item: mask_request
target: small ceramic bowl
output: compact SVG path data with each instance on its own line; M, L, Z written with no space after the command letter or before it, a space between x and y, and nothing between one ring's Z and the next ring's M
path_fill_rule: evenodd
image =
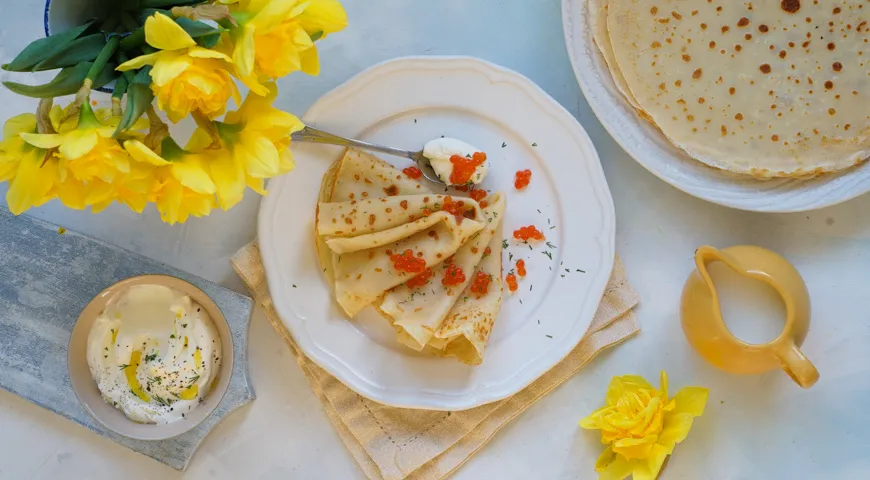
M68 357L68 369L72 387L83 408L104 427L122 436L140 440L162 440L178 436L194 428L208 417L220 403L228 388L232 374L234 356L232 338L226 318L212 299L196 286L175 277L156 275L146 275L126 279L106 289L87 305L80 315L71 333ZM204 397L203 402L181 420L166 425L142 424L128 419L123 412L105 402L90 372L86 356L88 335L95 320L104 310L108 302L123 290L135 285L161 285L183 292L208 312L220 336L222 352L222 363L211 391Z

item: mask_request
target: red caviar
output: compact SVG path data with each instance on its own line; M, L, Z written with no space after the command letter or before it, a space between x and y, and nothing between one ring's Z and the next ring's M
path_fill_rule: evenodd
M521 277L525 277L527 272L526 271L525 264L524 260L520 259L521 260L518 260L516 264L517 270L517 274Z
M470 188L469 187L468 185L460 185L454 187L457 191L466 192L468 192Z
M484 190L473 190L470 194L471 198L478 202L481 202L487 196L487 192Z
M482 152L475 152L471 158L467 158L460 155L454 155L449 159L453 165L453 169L449 178L450 183L457 185L466 184L470 182L477 167L483 164L486 160L486 154Z
M390 255L390 259L393 263L393 265L396 270L412 273L422 273L426 268L426 261L421 258L416 257L411 249L407 249L403 254L394 254Z
M460 222L465 210L465 202L461 201L454 202L452 197L447 196L441 209L455 216Z
M452 263L446 266L446 270L442 279L442 284L445 286L450 286L462 284L466 281L466 277L464 273L461 268Z
M420 179L422 176L422 172L419 168L411 166L413 167L404 168L403 173L404 173L409 177L413 179Z
M538 230L535 226L531 225L530 226L522 227L513 233L514 238L520 240L528 242L530 240L542 241L547 239L546 238L543 233Z
M506 277L506 282L508 285L510 291L513 292L517 291L518 287L517 279L515 275L513 273L509 273Z
M421 287L426 285L433 274L432 268L427 268L424 272L409 280L404 284L409 288L414 288Z
M516 171L515 187L518 191L528 186L530 183L532 172L529 170Z
M486 249L484 251L484 256L488 256L492 254L492 249L490 247L486 247Z
M471 284L470 291L478 296L478 297L486 295L488 292L488 288L492 280L491 276L480 271L478 271L475 275Z

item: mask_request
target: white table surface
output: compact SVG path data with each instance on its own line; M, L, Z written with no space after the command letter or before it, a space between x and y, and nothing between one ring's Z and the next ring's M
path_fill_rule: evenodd
M588 130L599 151L615 201L618 219L617 248L642 299L637 311L643 330L635 339L605 354L506 427L456 474L455 479L594 478L593 464L602 448L596 435L577 428L577 421L601 404L610 377L633 372L655 380L661 368L669 371L672 391L683 385L703 385L711 390L707 409L667 467L663 479L719 479L870 478L870 273L870 198L864 197L839 206L807 214L765 215L733 211L700 201L669 187L636 164L608 136L583 100L564 51L559 0L345 0L351 24L348 30L329 38L321 47L323 73L318 79L297 75L283 83L282 107L301 115L317 97L377 61L410 54L462 54L482 57L527 75L571 111ZM219 479L324 478L359 478L363 475L338 438L297 364L259 311L252 320L250 368L258 399L233 415L207 439L184 475L128 450L4 391L0 391L0 479L207 478ZM745 242L776 250L791 260L804 275L813 299L813 324L803 350L821 371L821 379L813 389L804 392L779 371L755 377L732 377L702 362L684 340L678 318L679 296L697 245L710 244L722 247ZM162 225L153 210L140 217L117 207L98 215L68 211L53 203L31 214L171 264L240 291L242 287L228 264L228 257L255 236L259 199L250 194L235 210L174 227ZM41 2L2 0L0 6L0 59L5 61L41 32ZM3 91L1 120L33 107L33 103Z

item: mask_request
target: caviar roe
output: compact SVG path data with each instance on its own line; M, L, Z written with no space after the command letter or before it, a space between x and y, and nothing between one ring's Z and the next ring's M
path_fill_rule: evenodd
M529 170L516 171L515 187L518 191L528 186L530 183L532 172Z
M409 177L416 180L416 179L420 179L423 175L421 170L419 168L411 166L413 167L404 168L403 173L404 173Z
M529 240L540 241L547 240L543 233L538 230L535 226L529 225L531 226L522 227L513 233L514 238L520 240L528 242Z
M471 159L460 155L453 155L449 161L454 165L449 179L451 184L460 185L469 183L477 167L483 164L486 160L486 154L482 152L475 152Z
M401 254L394 254L390 256L390 259L393 263L394 268L399 271L410 273L421 273L425 271L426 267L426 261L415 256L412 250L408 249Z
M474 276L473 280L471 284L470 291L475 294L479 297L487 294L489 286L492 280L491 276L480 271L478 271Z
M468 192L470 189L471 188L467 185L460 185L458 186L454 186L454 188L458 191L464 192Z
M473 190L470 194L471 198L478 202L481 202L487 196L487 192L484 190Z
M484 251L484 256L488 256L492 254L492 249L490 247L486 247L486 249Z
M510 273L506 276L506 279L505 279L510 291L513 292L517 291L518 287L517 279L515 275L516 274Z
M527 272L526 271L525 264L524 260L520 259L521 260L518 260L516 264L517 270L517 274L521 277L525 277Z
M464 273L461 268L456 265L451 263L447 266L446 270L442 279L442 284L445 286L450 286L462 284L466 281L466 277Z
M416 288L424 286L428 283L429 279L433 276L433 272L431 268L427 268L424 272L409 280L404 284L409 288Z
M465 209L465 202L461 201L454 201L452 197L447 196L441 209L455 216L459 219L461 219L464 213Z

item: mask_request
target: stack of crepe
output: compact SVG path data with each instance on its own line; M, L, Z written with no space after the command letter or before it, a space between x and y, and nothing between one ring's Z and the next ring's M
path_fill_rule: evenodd
M589 0L590 28L615 84L627 102L689 156L713 167L762 178L808 176L845 169L870 157L870 114L867 109L870 63L870 12L866 0L811 1L639 0Z
M500 223L506 205L503 193L492 194L480 203L468 198L453 198L435 193L378 158L356 150L348 150L343 158L335 163L324 176L317 208L316 239L318 254L325 276L333 288L337 302L351 319L368 306L373 306L392 323L398 334L398 340L412 349L447 357L454 357L467 364L480 364L503 298ZM390 254L399 254L408 250L424 261L433 274L424 286L410 287L404 284L417 275L395 269ZM449 264L458 267L464 272L465 281L455 285L445 286L442 281ZM479 296L470 290L476 272L482 272L491 279L487 293ZM460 216L440 209L448 202L461 202L464 211Z

